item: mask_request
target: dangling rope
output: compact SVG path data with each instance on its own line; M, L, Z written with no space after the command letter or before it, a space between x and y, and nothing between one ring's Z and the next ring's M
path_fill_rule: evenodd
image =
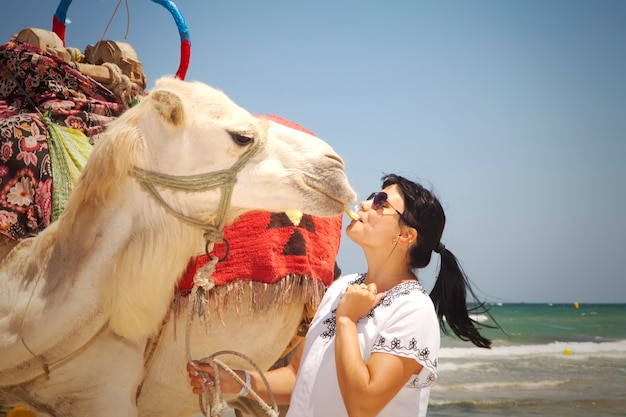
M190 347L191 327L194 315L204 317L207 310L207 299L208 293L215 285L212 276L219 259L208 254L213 250L214 244L223 240L223 229L225 225L227 212L238 173L265 144L267 137L263 136L227 170L189 176L174 176L135 168L133 174L143 187L166 211L182 221L205 230L205 237L207 241L205 250L207 255L211 260L196 272L194 276L194 283L189 300L185 342L188 362L192 360ZM218 207L215 224L205 224L198 220L176 211L166 202L157 190L157 187L172 189L178 191L195 192L217 188L221 189L222 193ZM249 361L258 371L267 387L274 406L272 410L254 391L249 392L268 415L274 417L278 417L278 408L268 383L260 368L252 361L243 354L232 351L224 351L212 355L206 359L216 371L218 365L231 375L236 381L245 386L245 382L240 379L232 369L214 357L221 354L227 353L239 356ZM205 389L205 396L211 399L211 405L208 415L202 395L200 397L200 408L205 416L221 416L228 408L220 391L219 372L216 372L216 386L209 391ZM262 121L265 133L268 131L266 122Z
M178 219L192 226L200 228L205 231L204 235L207 242L206 249L207 257L212 250L214 243L223 241L223 230L227 217L227 212L239 171L246 165L257 152L265 146L267 130L267 121L261 120L265 135L260 137L229 169L208 173L186 176L174 176L142 169L135 167L132 173L141 185L156 202L169 213ZM209 224L181 213L172 208L158 192L157 187L186 192L197 192L215 189L220 189L222 193L218 206L214 224ZM219 259L214 258L197 271L194 277L193 297L190 303L188 322L188 330L194 312L198 313L201 318L206 311L206 294L214 285L211 277ZM189 355L189 343L186 349Z
M115 8L112 15L107 24L100 39L101 42L104 38L117 12L122 1L123 0L119 0L118 3ZM128 4L128 0L125 0L125 4L127 13L127 21L126 30L125 34L124 39L127 39L128 37L129 30L130 26L130 10Z
M238 173L265 144L267 138L265 134L259 138L229 169L208 173L186 176L175 176L142 169L135 167L132 174L153 199L167 212L181 221L190 225L204 230L204 236L206 240L205 250L207 257L211 258L210 253L213 249L215 243L223 241L223 229L225 225L227 211L230 204L233 189L236 182ZM202 221L178 212L168 204L158 191L157 187L186 192L199 192L214 189L221 189L222 193L217 211L215 224L208 224ZM212 276L219 258L213 257L210 261L197 271L193 278L194 284L191 292L187 316L185 339L185 344L188 361L191 361L190 344L191 326L194 314L204 318L207 308L207 299L208 293L215 285ZM262 131L267 132L267 126L264 122ZM142 382L137 391L137 398L141 391Z
M123 74L122 70L115 64L106 62L101 65L108 68L113 80L107 87L120 98L123 105L126 110L128 109L138 102L143 92L143 91L137 84L133 83L127 75ZM100 42L104 39L109 28L113 21L123 0L119 0L101 36L99 40ZM126 8L127 16L126 32L123 39L127 39L130 28L130 8L129 10L128 0L124 0Z
M278 406L268 381L260 368L247 356L235 351L228 350L220 351L200 360L199 362L211 366L214 372L213 378L215 382L214 386L208 387L204 387L204 393L199 395L199 405L203 415L206 417L221 417L228 408L223 398L220 387L220 383L219 368L221 368L237 381L243 387L248 387L248 393L263 410L265 414L271 417L278 417L279 413ZM269 395L272 403L272 408L240 378L233 369L215 357L225 354L234 355L244 359L250 363L259 374L268 390ZM211 377L200 370L201 375L206 378ZM211 404L207 408L207 402Z

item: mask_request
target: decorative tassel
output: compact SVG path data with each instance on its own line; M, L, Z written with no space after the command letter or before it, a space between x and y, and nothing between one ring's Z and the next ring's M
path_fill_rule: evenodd
M210 262L209 262L197 270L193 278L194 284L192 293L196 295L191 302L193 303L192 310L192 314L197 314L204 322L208 308L208 292L216 285L212 277L216 265L219 259L217 257L213 257Z

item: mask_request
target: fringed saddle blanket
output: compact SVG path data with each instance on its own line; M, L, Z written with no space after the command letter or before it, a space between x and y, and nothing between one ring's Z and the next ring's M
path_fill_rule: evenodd
M323 218L303 214L298 211L283 213L258 212L245 213L234 223L224 229L224 237L230 247L228 254L224 244L217 245L211 255L224 259L218 262L212 277L215 286L206 296L205 320L215 314L219 320L225 306L232 302L238 309L246 307L247 311L262 312L271 306L286 305L295 302L305 305L300 324L280 357L284 357L294 349L303 338L326 289L341 272L336 263L342 227L342 216ZM180 313L180 298L188 295L193 287L193 278L197 270L208 262L208 257L204 255L192 260L181 280L175 296L174 309ZM243 294L249 294L246 299Z
M217 244L211 256L225 259L218 262L212 278L216 286L226 285L236 281L253 281L265 284L276 284L285 278L296 276L300 279L318 280L326 288L339 273L336 263L336 257L339 247L342 223L342 217L323 218L307 215L297 211L284 213L255 212L244 214L233 224L224 229L224 237L228 244L229 250L226 254L226 244ZM192 260L179 284L179 291L184 294L188 293L193 286L193 276L198 269L208 262L208 257L203 255Z

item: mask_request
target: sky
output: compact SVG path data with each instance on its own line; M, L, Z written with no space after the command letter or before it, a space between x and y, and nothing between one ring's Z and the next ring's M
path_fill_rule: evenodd
M493 302L611 303L626 302L626 184L626 2L619 0L477 0L473 1L271 0L177 0L177 5L190 29L191 59L186 79L201 81L225 91L236 103L253 113L279 115L305 126L334 147L345 160L349 179L361 199L380 189L382 175L395 172L425 185L439 197L448 218L442 241L457 257L482 299ZM161 76L174 74L178 68L180 38L170 13L150 0L128 0L129 16L123 2L104 37L130 43L137 52L150 86ZM68 11L67 44L81 49L100 40L119 0L74 0ZM25 27L51 28L57 0L0 0L0 44ZM344 273L366 271L362 250L344 235L337 261ZM417 273L427 289L433 287L439 259L435 255L429 267Z

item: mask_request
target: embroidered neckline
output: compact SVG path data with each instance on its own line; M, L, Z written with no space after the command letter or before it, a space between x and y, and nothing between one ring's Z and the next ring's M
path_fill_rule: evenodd
M428 296L428 294L422 286L419 280L403 282L399 284L387 291L383 299L363 317L372 318L376 309L390 306L396 298L407 295L413 291L420 291ZM335 337L336 325L336 309L333 309L330 314L323 322L326 326L326 330L321 333L320 338L329 339ZM360 273L354 280L349 281L348 285L353 284L360 284L365 282L366 277L366 273Z

